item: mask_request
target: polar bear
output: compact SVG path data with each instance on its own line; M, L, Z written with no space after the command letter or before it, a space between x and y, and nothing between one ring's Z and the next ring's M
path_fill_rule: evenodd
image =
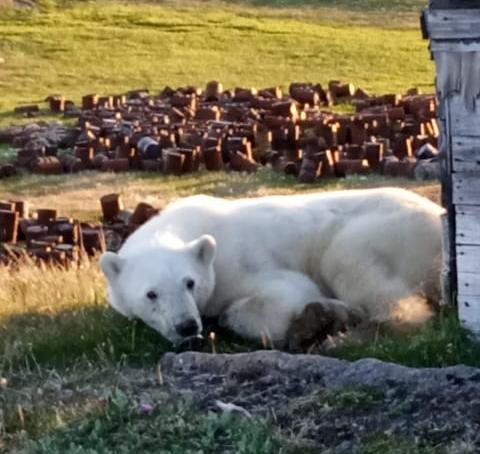
M322 324L319 328L331 331L363 319L378 321L389 320L398 301L419 294L432 301L439 299L441 258L441 207L415 193L396 188L372 189L228 200L202 195L177 200L133 233L117 253L107 252L100 257L100 266L108 281L108 298L112 307L125 316L139 318L175 344L202 332L202 317L219 317L221 323L243 337L253 339L266 335L273 343L284 344L291 334L291 328L303 318L310 324Z

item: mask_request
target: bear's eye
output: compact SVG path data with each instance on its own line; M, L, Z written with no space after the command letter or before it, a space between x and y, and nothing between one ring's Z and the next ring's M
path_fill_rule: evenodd
M192 279L187 279L186 284L187 289L191 291L194 289L195 283Z
M158 296L156 292L152 290L148 292L147 293L146 295L149 300L154 301L156 300Z

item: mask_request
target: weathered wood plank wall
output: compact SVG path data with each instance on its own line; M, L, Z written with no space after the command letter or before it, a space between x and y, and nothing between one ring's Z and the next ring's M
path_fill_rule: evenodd
M469 111L459 95L452 95L444 101L449 103L451 115L450 140L450 154L452 165L452 172L450 177L452 182L452 193L455 212L455 233L457 301L460 319L465 326L476 332L480 332L480 109L477 100L474 111Z
M452 137L475 137L480 138L480 105L478 101L475 102L475 107L473 111L466 108L464 101L460 95L453 95L449 97L450 110L452 117L451 129L450 133ZM480 20L479 22L479 28L480 26Z
M450 242L449 252L454 256L450 263L453 274L450 284L452 289L456 294L460 320L467 327L480 334L480 102L478 98L480 91L480 0L431 0L429 10L423 17L424 30L430 39L430 49L437 65L437 88L440 98L440 122L442 130L442 188L443 202L448 210L448 226Z
M459 95L452 95L443 101L449 103L451 116L450 131L450 147L449 151L452 164L452 172L450 177L452 182L452 193L455 212L455 233L457 301L460 319L464 325L476 332L480 332L480 107L477 100L473 111L469 110Z
M433 10L428 16L427 25L429 32L430 39L435 40L450 40L454 39L463 40L475 40L480 39L480 30L478 27L480 20L480 9L466 10L458 9L456 10Z
M452 136L452 154L453 172L480 172L480 138L473 136Z
M480 229L478 224L480 217L480 206L456 205L455 209L456 211L456 244L475 245L480 245Z

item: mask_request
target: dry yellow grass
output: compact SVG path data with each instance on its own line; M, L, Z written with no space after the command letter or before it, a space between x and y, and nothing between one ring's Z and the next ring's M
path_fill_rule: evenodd
M73 266L68 269L35 266L28 259L17 268L0 267L0 320L0 327L7 318L27 313L42 313L46 315L57 313L75 306L89 306L104 302L105 286L104 280L99 271L96 259L92 260L85 259L78 267Z
M47 362L51 359L53 363L62 362L70 355L73 362L81 359L80 354L77 358L76 353L90 349L94 350L98 342L104 341L105 335L100 331L103 320L109 314L105 298L105 285L103 277L98 269L97 260L84 260L80 265L66 269L34 266L27 258L16 268L0 267L0 354L0 376L10 373L18 369L27 374L38 369L38 363Z
M63 215L77 217L82 220L99 220L101 215L99 199L103 195L114 192L120 193L127 209L134 208L138 202L147 202L159 208L178 198L200 193L227 198L250 197L278 194L286 194L365 187L392 186L407 187L439 203L439 185L431 183L421 184L411 180L401 179L388 179L377 176L367 178L355 177L344 180L340 179L326 180L313 185L298 185L294 178L272 172L267 169L262 169L255 174L247 174L216 172L204 172L182 177L166 177L156 174L136 173L120 174L89 172L77 175L43 176L31 175L17 179L7 180L0 183L0 199L27 200L33 209L42 208L55 208Z

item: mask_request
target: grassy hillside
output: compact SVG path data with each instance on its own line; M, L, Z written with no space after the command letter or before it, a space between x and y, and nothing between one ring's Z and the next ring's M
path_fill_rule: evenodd
M78 102L81 95L89 92L112 93L138 87L161 88L167 85L197 84L202 86L210 79L219 79L229 88L237 85L254 86L287 85L290 81L307 80L325 82L331 79L349 80L374 92L401 91L415 85L427 91L432 89L433 73L426 42L422 40L415 21L410 23L414 28L396 29L396 12L382 20L388 27L378 26L378 14L363 11L360 15L352 12L362 4L370 11L374 2L345 2L340 2L344 7L349 3L353 9L348 13L342 9L332 10L300 8L283 10L270 8L256 9L242 5L231 6L206 2L204 6L189 3L181 8L154 4L130 4L110 2L76 3L68 8L44 8L39 12L4 12L0 17L0 56L4 61L0 66L0 111L5 121L10 121L10 111L16 104L39 102L51 93L62 93ZM354 17L361 18L363 26L355 23ZM401 2L392 3L394 11Z

